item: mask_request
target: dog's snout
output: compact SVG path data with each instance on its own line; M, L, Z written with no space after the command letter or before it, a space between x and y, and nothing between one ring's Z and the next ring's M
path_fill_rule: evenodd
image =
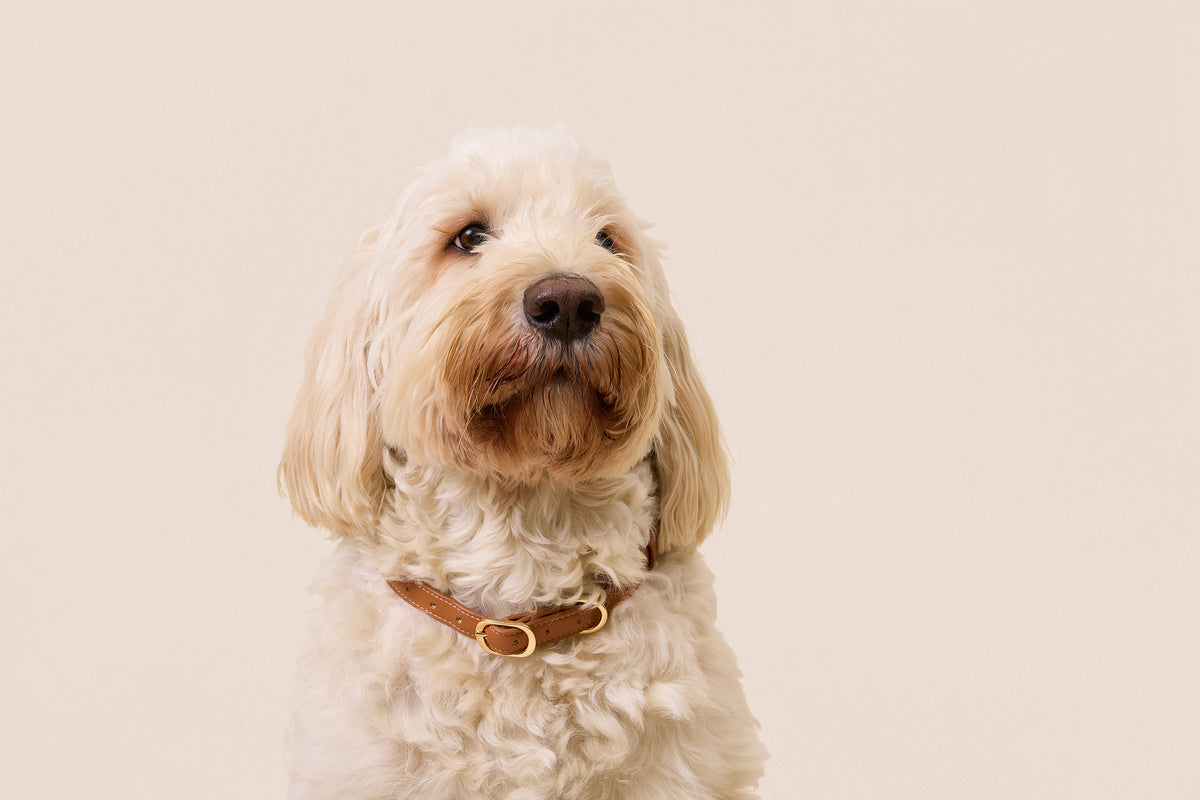
M537 282L526 290L523 302L525 316L529 323L547 335L569 341L589 335L599 322L605 306L603 296L593 283L581 277L553 276Z

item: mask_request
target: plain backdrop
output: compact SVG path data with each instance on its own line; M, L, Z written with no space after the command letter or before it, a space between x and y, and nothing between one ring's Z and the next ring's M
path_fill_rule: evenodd
M668 272L735 456L735 507L703 550L717 573L721 626L737 650L772 759L762 788L765 798L1052 798L1192 798L1200 796L1200 270L1200 35L1194 2L605 2L6 2L0 34L0 769L6 798L282 798L282 734L309 598L304 584L331 544L290 516L273 475L308 335L358 230L383 216L411 168L435 157L464 126L561 121L611 165L631 204L669 245Z

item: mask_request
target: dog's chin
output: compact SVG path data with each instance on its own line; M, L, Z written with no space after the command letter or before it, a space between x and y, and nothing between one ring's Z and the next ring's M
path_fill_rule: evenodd
M463 466L481 469L499 476L520 480L534 480L543 476L567 482L576 482L619 474L627 470L638 457L629 453L637 427L622 399L558 371L542 382L520 388L473 411L460 440Z
M543 475L559 480L573 482L622 473L630 467L630 457L625 455L632 430L623 413L621 400L557 371L551 378L485 405L470 416L466 431L468 461L499 475L519 480L534 480Z

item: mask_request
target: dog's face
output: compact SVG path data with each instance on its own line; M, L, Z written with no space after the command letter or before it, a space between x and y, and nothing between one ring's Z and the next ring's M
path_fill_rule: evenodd
M369 529L387 501L382 454L389 447L417 464L483 474L505 483L555 482L573 484L619 475L652 453L660 480L663 550L693 547L706 534L725 504L727 481L724 453L710 401L697 375L653 245L615 187L606 165L588 156L562 129L485 132L459 138L448 157L425 168L402 196L389 220L365 233L344 271L310 347L307 374L293 415L280 475L296 510L310 522L344 534Z
M378 365L382 434L416 461L484 471L506 479L529 481L543 475L569 482L622 473L646 453L668 385L655 309L664 302L646 265L641 231L604 170L563 139L475 138L420 178L399 232L394 268L389 268Z

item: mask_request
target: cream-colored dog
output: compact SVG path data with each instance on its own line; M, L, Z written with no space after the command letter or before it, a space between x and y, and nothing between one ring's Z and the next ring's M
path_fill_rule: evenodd
M590 157L560 128L472 133L457 140L448 157L421 170L386 221L365 232L344 269L309 347L305 376L288 429L279 478L297 514L341 540L314 582L325 602L300 663L288 749L291 798L552 799L751 798L765 757L741 688L734 654L716 629L712 576L696 549L724 511L729 490L726 457L712 404L697 372L652 243L617 191L606 165Z

